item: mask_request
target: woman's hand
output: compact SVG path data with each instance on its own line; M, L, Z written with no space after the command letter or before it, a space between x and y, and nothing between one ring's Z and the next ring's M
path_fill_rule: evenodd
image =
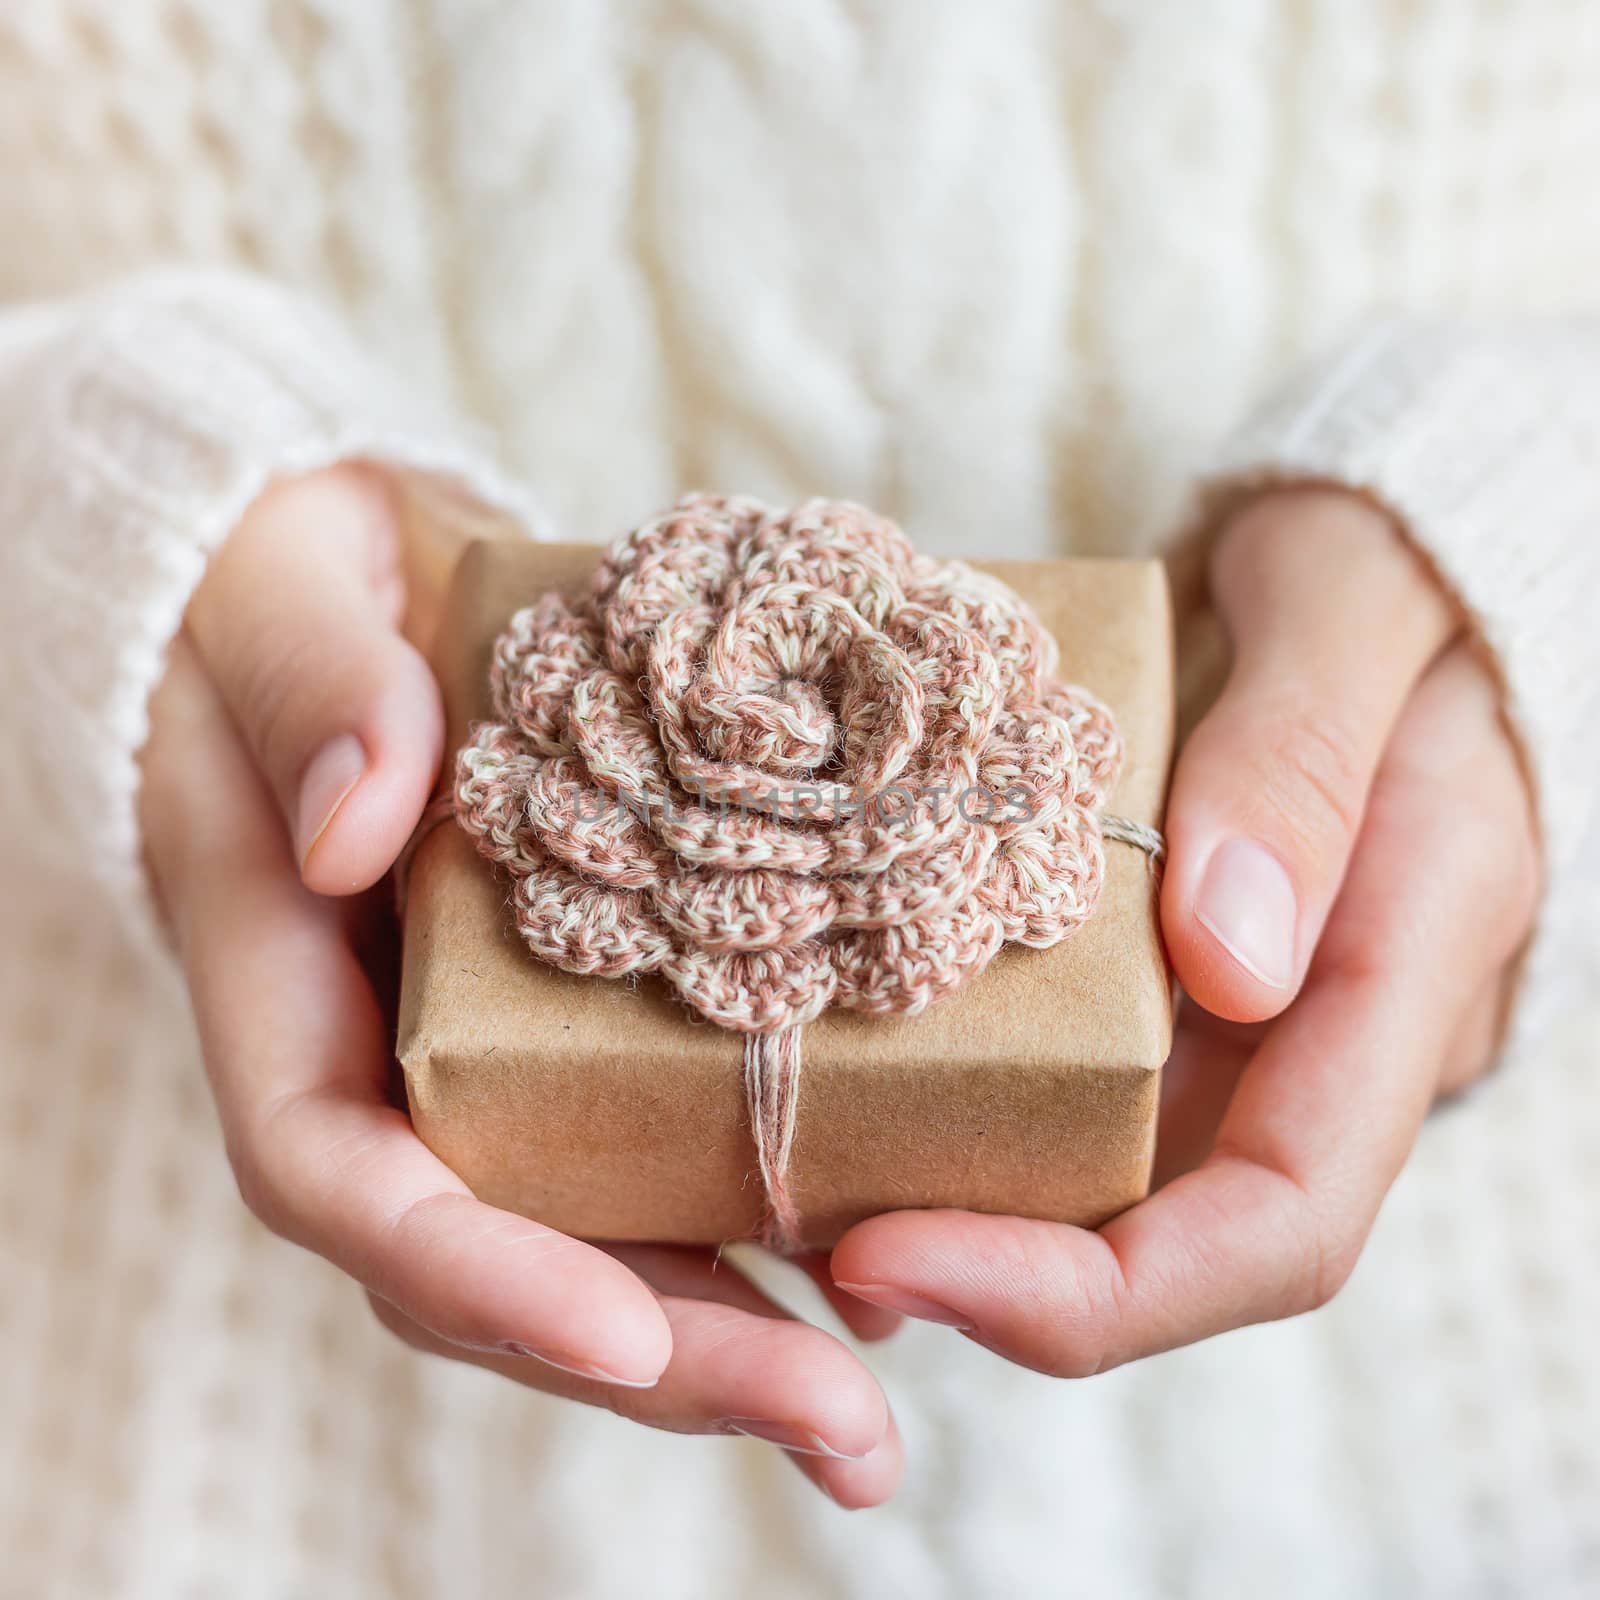
M1162 1116L1162 1188L1099 1230L950 1211L890 1214L858 1225L832 1253L834 1280L874 1305L959 1326L1005 1357L1056 1375L1085 1375L1248 1323L1291 1315L1323 1304L1344 1282L1434 1099L1483 1072L1497 1041L1512 968L1529 930L1540 878L1530 800L1489 673L1463 638L1443 591L1386 517L1359 497L1330 489L1264 492L1231 520L1214 551L1212 593L1235 650L1227 687L1182 750L1171 797L1161 915L1169 951L1186 993Z
M405 592L395 509L379 474L351 467L318 473L268 492L229 539L194 598L153 708L141 803L150 863L184 966L228 1151L244 1199L271 1229L327 1258L365 1285L381 1320L412 1345L488 1367L535 1388L604 1406L644 1423L685 1432L744 1432L781 1443L812 1480L845 1506L876 1504L892 1493L901 1469L900 1443L878 1384L842 1343L790 1316L730 1265L704 1252L658 1247L597 1247L480 1203L418 1140L391 1094L391 1028L362 955L372 942L374 895L425 808L442 751L443 721L437 688L422 658L400 634ZM858 1335L881 1336L898 1320L827 1287Z

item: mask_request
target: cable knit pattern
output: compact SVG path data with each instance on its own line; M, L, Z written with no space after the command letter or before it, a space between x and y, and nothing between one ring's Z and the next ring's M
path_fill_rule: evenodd
M26 729L49 732L18 739L0 785L7 816L52 819L31 836L36 851L66 874L74 871L83 838L97 840L96 867L117 908L131 912L149 938L135 814L136 754L144 739L146 705L205 560L270 481L350 458L371 459L461 485L529 529L540 516L533 502L432 414L382 378L333 319L260 280L226 274L173 272L144 278L112 293L24 314L7 346L6 382L0 389L0 436L6 440L0 489L0 632L8 642L0 657L7 711ZM98 600L90 611L80 601L90 573ZM72 750L97 752L94 762L62 760Z
M6 918L0 932L1 1596L346 1596L1005 1596L1071 1589L1151 1600L1256 1597L1587 1600L1600 1589L1600 1380L1586 1354L1600 1319L1596 989L1584 976L1600 846L1589 826L1596 707L1594 314L1600 306L1600 18L1590 0L1239 0L752 6L737 0L125 0L6 0L0 16L0 794ZM1236 1335L1082 1385L1052 1385L931 1328L877 1354L914 1466L897 1503L845 1519L762 1445L656 1436L409 1355L365 1322L359 1294L330 1269L267 1238L236 1202L176 995L130 956L104 907L136 890L133 790L146 695L206 553L268 476L370 449L533 525L523 494L431 419L466 412L577 536L603 538L706 483L789 505L816 493L877 505L941 556L1148 551L1169 533L1194 484L1313 474L1386 496L1494 644L1538 783L1552 877L1522 1017L1557 1013L1558 1033L1428 1128L1347 1291L1316 1318ZM1307 371L1219 458L1214 441L1300 365ZM195 271L129 286L128 275L176 261Z

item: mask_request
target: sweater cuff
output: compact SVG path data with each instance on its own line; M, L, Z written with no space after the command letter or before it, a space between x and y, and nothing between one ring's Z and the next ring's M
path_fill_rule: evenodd
M1372 328L1331 362L1301 375L1233 435L1200 485L1199 513L1192 527L1203 544L1249 496L1268 486L1322 482L1368 495L1386 507L1429 561L1489 651L1501 682L1505 711L1532 787L1542 842L1546 888L1508 1038L1523 1046L1582 989L1600 978L1594 877L1600 866L1592 823L1600 768L1593 728L1600 709L1600 640L1594 617L1600 597L1600 323L1575 321L1500 329L1390 320Z
M0 667L13 682L4 722L21 754L4 778L6 812L30 830L37 853L64 870L89 871L144 932L152 914L137 825L138 754L148 735L148 703L207 560L270 482L357 458L394 469L404 487L539 538L548 523L530 497L498 472L487 453L371 365L335 319L277 286L235 274L185 271L145 277L56 312L57 333L27 342L0 372L0 589Z

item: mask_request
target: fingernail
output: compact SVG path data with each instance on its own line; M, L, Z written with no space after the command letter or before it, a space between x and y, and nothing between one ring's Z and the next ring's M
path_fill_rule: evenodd
M852 1453L840 1451L830 1446L817 1433L789 1424L756 1418L728 1417L716 1424L722 1430L741 1434L772 1443L788 1451L843 1460L854 1460L863 1458L871 1450Z
M835 1286L867 1302L908 1317L952 1327L964 1332L970 1331L973 1326L971 1319L929 1298L890 1285L853 1283L838 1281Z
M355 735L346 733L335 736L323 745L307 766L301 780L294 836L297 857L302 867L344 801L359 781L366 767L366 755L362 743Z
M543 1351L515 1341L504 1341L498 1347L501 1352L514 1357L536 1360L562 1371L588 1379L629 1388L647 1389L656 1386L659 1378L633 1379L620 1376L595 1365L558 1359Z
M1293 883L1276 856L1249 839L1231 839L1215 851L1206 869L1196 902L1196 916L1241 967L1260 982L1274 988L1287 988L1294 973L1297 906Z

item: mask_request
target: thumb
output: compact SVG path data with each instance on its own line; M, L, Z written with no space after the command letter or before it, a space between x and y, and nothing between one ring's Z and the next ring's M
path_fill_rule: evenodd
M321 893L346 894L371 886L392 866L427 803L442 750L443 720L438 690L424 659L398 632L405 601L397 511L385 480L373 469L342 465L272 487L256 502L216 557L191 604L186 621L198 651L278 802L305 883Z
M1238 1022L1258 1021L1281 1012L1297 992L1343 878L1378 762L1411 691L1457 625L1449 600L1389 518L1376 506L1344 490L1309 488L1265 492L1235 517L1220 537L1212 559L1212 597L1235 650L1229 681L1180 754L1168 810L1169 865L1162 887L1162 928L1183 988L1206 1010Z

